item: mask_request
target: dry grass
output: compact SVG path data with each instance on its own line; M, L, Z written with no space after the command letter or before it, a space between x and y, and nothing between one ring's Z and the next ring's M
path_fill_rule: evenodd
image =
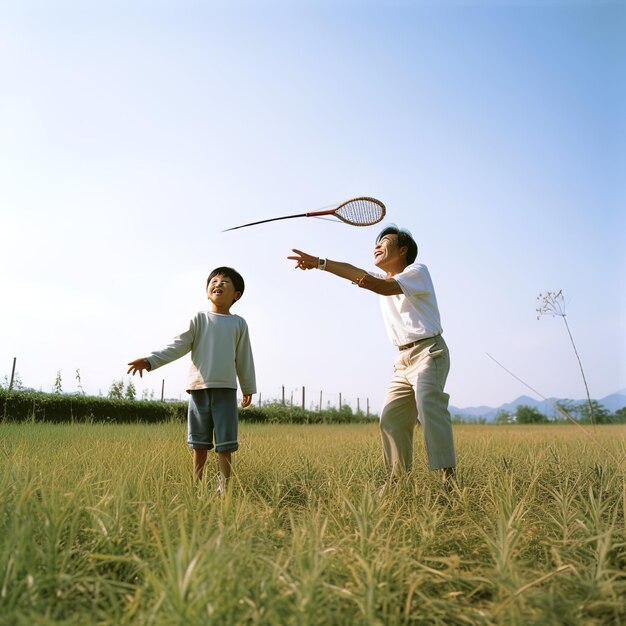
M376 426L243 426L233 489L224 500L217 497L210 477L202 486L191 483L191 458L184 444L184 426L24 425L0 425L0 624L204 625L209 624L353 625L436 624L621 624L626 621L625 426L595 427L593 439L574 426L460 426L455 429L459 460L459 488L450 492L425 467L421 440L416 443L416 469L381 498L376 495L384 479Z

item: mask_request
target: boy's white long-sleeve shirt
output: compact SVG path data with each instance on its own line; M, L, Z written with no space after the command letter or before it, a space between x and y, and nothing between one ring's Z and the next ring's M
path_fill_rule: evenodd
M191 363L187 391L212 388L228 388L237 389L237 378L243 395L256 393L256 384L254 363L247 324L243 318L237 315L227 315L206 311L197 313L190 321L189 329L174 338L173 342L161 351L155 351L148 358L152 371L191 352Z

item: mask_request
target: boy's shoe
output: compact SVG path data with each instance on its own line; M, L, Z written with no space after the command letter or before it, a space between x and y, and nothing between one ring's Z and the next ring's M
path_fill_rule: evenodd
M394 493L396 493L401 484L405 481L406 473L404 472L393 472L388 474L384 483L377 492L377 496L380 498L386 497Z
M389 477L385 482L379 489L377 492L377 497L382 499L383 498L390 495L396 487L398 483L396 477Z
M216 492L218 496L223 497L225 496L226 490L226 481L224 477L221 473L218 473L217 478L217 483Z

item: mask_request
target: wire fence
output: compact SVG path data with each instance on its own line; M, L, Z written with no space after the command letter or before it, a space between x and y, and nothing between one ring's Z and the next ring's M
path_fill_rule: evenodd
M287 388L282 384L279 394L276 396L265 397L261 391L255 403L261 407L268 404L279 404L290 406L298 406L303 409L307 409L315 411L321 411L325 408L336 407L339 411L345 406L349 406L358 413L363 413L368 417L370 414L370 402L368 397L361 398L357 396L355 405L340 392L332 394L326 393L322 390L309 390L304 386L292 388Z

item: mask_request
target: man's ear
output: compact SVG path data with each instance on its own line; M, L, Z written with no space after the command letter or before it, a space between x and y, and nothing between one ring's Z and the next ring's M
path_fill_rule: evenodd
M236 291L234 295L234 301L232 302L235 302L241 298L242 294L242 292Z
M406 256L408 252L408 246L402 246L398 248L399 255L400 255L406 258Z

